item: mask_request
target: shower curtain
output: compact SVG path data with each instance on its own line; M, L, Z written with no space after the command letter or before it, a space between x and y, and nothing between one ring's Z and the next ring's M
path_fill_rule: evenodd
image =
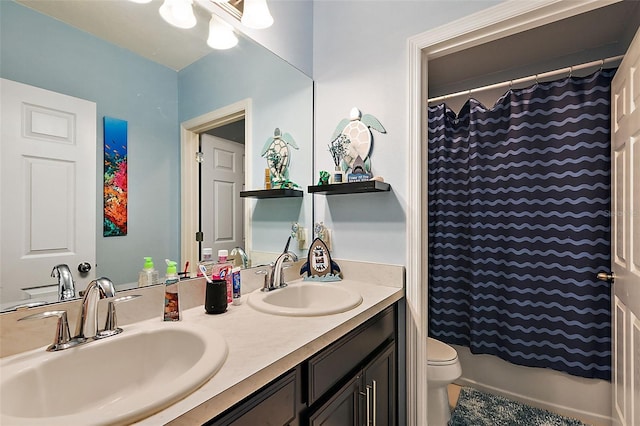
M610 380L611 335L610 283L596 280L596 273L610 269L610 84L615 70L601 70L587 77L572 77L507 92L491 109L470 98L457 116L444 103L428 108L429 335L448 343L468 346L472 353L494 355L518 365L550 368L578 376Z

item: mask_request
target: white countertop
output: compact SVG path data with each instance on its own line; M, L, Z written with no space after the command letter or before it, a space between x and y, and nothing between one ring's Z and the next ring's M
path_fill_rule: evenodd
M241 305L230 305L226 313L218 315L207 315L201 305L184 311L183 321L202 324L215 330L224 337L228 346L228 356L220 371L200 388L171 406L140 421L136 425L157 425L161 424L186 425L201 424L216 416L308 358L405 296L402 283L397 282L387 285L380 283L375 284L357 280L345 279L340 283L361 293L363 300L360 305L349 311L333 315L313 317L290 317L273 315L257 311L246 304L246 294Z

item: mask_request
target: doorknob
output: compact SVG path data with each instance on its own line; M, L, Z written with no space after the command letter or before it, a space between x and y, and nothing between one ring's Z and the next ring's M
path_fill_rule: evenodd
M91 269L91 264L87 262L83 262L78 265L78 270L81 274L85 274L89 272Z
M612 273L601 272L597 274L597 279L604 281L608 281L609 283L613 283L615 279L615 275L612 271Z

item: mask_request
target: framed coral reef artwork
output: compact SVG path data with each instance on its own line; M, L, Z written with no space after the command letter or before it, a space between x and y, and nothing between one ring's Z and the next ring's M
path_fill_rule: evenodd
M104 180L103 195L104 207L103 236L106 237L127 235L127 222L128 218L127 203L128 198L127 181L127 121L104 116Z

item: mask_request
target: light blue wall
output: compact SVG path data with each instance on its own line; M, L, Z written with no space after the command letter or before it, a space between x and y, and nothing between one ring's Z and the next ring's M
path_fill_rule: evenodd
M350 109L355 106L365 113L371 114L378 118L386 129L388 134L380 134L374 131L374 143L371 157L373 174L382 176L393 187L390 193L323 196L316 195L314 211L316 221L322 220L332 231L332 255L338 258L398 264L405 264L405 232L407 205L407 95L407 39L413 36L498 3L500 1L430 1L359 1L315 0L314 5L314 81L316 86L315 99L315 175L320 170L332 170L333 164L327 149L327 143L340 120L348 117Z
M0 77L93 101L97 104L97 207L97 275L108 275L115 283L135 282L145 256L153 256L157 264L165 258L179 259L179 178L178 77L176 72L13 2L0 1ZM102 188L101 184L103 135L102 119L103 115L128 120L128 166L129 212L127 236L102 238Z
M253 124L251 131L253 146L247 146L246 154L253 161L253 174L247 190L263 189L264 185L264 172L267 162L260 154L267 139L272 136L276 127L292 135L300 149L291 149L290 179L306 190L312 179L312 152L313 88L312 80L300 71L251 40L240 38L239 46L226 51L215 51L179 72L179 101L180 123L247 98L252 98ZM298 222L308 227L311 222L311 200L308 195L303 198L246 200L254 205L251 221L252 237L252 249L264 252L281 252L290 233L292 222Z

